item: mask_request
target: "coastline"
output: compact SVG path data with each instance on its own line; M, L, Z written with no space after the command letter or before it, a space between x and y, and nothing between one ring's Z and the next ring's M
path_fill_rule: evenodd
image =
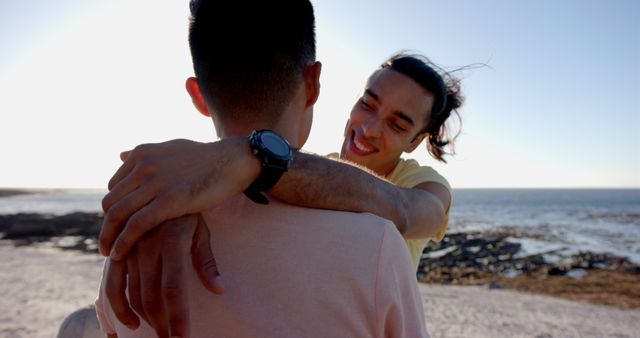
M31 194L36 192L25 189L12 189L0 188L0 198L3 197L8 197L13 196Z
M458 232L449 234L439 243L430 242L425 250L419 267L417 276L421 284L435 285L480 286L492 289L508 289L548 295L566 299L613 306L622 309L640 309L640 265L632 263L628 259L604 253L582 252L568 256L561 256L554 251L523 256L520 244L509 241L512 232L479 233L475 232ZM0 238L14 246L47 249L56 249L93 255L97 254L97 240L102 220L102 214L77 212L60 216L41 214L26 214L0 215Z
M573 300L613 306L622 309L640 309L640 265L632 263L627 257L620 257L607 253L595 253L587 251L563 255L561 250L550 250L532 254L523 254L520 244L510 240L514 234L510 231L493 232L494 233L462 232L448 234L440 243L430 242L424 252L418 271L418 278L421 282L429 284L460 285L480 285L495 289L510 289L553 296Z

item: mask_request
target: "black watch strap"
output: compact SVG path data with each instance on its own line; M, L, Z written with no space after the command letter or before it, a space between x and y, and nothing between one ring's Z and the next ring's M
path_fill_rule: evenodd
M254 202L260 204L268 205L269 203L268 199L260 192L265 191L270 189L276 184L283 173L282 170L278 169L271 168L267 166L264 166L262 172L258 177L243 193Z

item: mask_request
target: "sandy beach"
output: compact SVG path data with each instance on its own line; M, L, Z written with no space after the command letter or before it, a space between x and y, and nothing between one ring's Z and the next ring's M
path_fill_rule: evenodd
M640 310L621 310L610 306L596 305L513 291L474 286L448 286L419 284L424 303L427 326L432 337L640 337ZM103 259L97 255L47 248L15 247L9 242L0 240L0 300L0 337L11 338L27 338L54 337L64 317L76 309L92 303L98 287Z

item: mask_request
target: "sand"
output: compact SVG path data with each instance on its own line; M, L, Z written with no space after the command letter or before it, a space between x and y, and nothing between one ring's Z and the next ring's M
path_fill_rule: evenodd
M429 285L421 284L420 288L423 298L428 329L432 337L636 337L640 337L640 310L621 310L613 307L583 303L501 289L491 290L485 287ZM75 310L92 303L97 292L103 259L99 256L49 249L26 247L15 248L8 242L0 242L0 338L27 338L54 337L64 317Z
M81 307L91 304L97 294L103 259L97 255L89 255L73 252L65 252L55 249L38 249L26 247L16 248L4 241L0 241L0 338L22 338L55 337L60 324L66 315Z

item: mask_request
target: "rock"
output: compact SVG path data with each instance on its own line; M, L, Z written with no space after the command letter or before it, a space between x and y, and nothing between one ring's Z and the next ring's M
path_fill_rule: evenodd
M562 277L570 273L569 277L576 279L582 278L589 270L604 270L627 271L633 273L640 273L640 267L631 263L627 258L619 257L605 253L581 252L570 257L562 257L551 262L545 261L545 255L557 257L561 253L554 251L525 256L519 256L521 246L517 243L508 242L512 234L483 234L477 233L455 233L447 235L440 243L430 242L424 250L418 271L418 279L425 282L432 282L448 284L475 284L490 283L501 278L512 278L523 275L544 278Z
M488 288L491 289L502 289L503 287L500 283L493 281L489 283Z
M547 274L553 276L562 276L566 274L567 272L564 268L556 267L552 267L552 268L548 270Z
M96 242L102 222L102 215L95 213L73 213L60 216L40 214L24 213L10 215L0 215L0 232L3 233L2 239L8 239L13 240L16 245L28 245L36 243L50 242L53 246L65 249L71 249L92 252L97 252ZM72 235L73 239L69 238Z
M625 268L624 271L629 273L636 274L640 274L640 266L630 266L632 267Z

